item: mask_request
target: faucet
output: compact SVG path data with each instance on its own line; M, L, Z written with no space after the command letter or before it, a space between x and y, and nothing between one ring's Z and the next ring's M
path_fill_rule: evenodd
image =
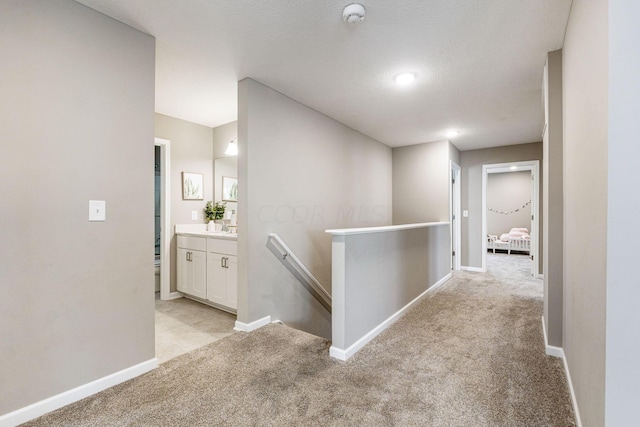
M222 222L222 230L220 231L225 232L229 232L229 228L227 226L225 221L223 219Z

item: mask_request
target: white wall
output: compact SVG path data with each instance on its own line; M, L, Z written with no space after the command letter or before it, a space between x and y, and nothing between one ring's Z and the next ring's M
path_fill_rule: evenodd
M238 320L242 322L254 321L268 315L301 329L328 338L331 332L330 316L293 277L265 246L269 232L276 232L327 289L331 290L331 236L325 233L325 229L385 225L391 223L391 149L302 104L250 79L239 81L238 135L239 139L239 225L238 236L239 258L239 293Z
M574 1L568 24L563 52L564 188L564 319L563 346L584 426L604 426L605 346L605 315L607 268L607 174L608 102L607 95L608 73L608 48L607 1Z
M640 210L640 181L637 171L637 160L640 156L640 146L637 142L638 116L640 109L640 36L640 2L609 0L609 88L608 167L607 268L606 319L606 394L605 419L608 426L630 425L637 422L638 417L637 408L640 397L640 341L637 336L640 329L640 311L637 306L640 299L637 263L638 248L635 242L640 241L640 230L637 226L637 215Z
M521 171L517 172L492 173L488 175L487 186L487 207L499 212L512 212L507 215L490 211L487 212L487 230L488 234L495 234L499 238L501 234L508 233L513 227L522 228L527 228L531 233L531 205L524 206L527 202L531 201L531 171ZM517 213L512 211L518 209Z
M0 17L0 134L2 149L0 160L2 207L0 211L0 280L3 295L0 299L0 415L10 412L154 358L154 159L154 95L155 39L70 0L4 0ZM106 222L88 222L89 199L106 200Z

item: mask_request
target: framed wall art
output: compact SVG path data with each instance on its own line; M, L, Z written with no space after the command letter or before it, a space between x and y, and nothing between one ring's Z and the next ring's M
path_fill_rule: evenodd
M237 178L228 177L222 176L222 200L224 201L237 202L237 191L238 187Z
M204 200L203 181L203 174L186 172L182 172L183 196L183 200Z

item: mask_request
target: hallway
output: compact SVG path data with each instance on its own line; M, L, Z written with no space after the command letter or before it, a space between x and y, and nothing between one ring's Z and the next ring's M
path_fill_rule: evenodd
M347 362L340 362L328 357L328 341L282 325L271 324L250 333L238 333L166 362L154 371L31 422L29 426L96 425L234 425L280 425L464 426L574 426L575 421L560 359L545 356L541 327L542 292L541 281L524 277L526 257L497 254L490 262L489 273L456 272L449 282L424 298L405 316L386 330Z

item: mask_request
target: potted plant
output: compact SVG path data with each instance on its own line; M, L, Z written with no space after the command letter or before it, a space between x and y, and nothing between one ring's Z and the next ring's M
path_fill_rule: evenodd
M209 225L208 226L208 231L215 231L211 229L215 227L215 220L223 220L226 207L226 202L215 202L215 205L212 201L208 201L204 209L204 213Z

